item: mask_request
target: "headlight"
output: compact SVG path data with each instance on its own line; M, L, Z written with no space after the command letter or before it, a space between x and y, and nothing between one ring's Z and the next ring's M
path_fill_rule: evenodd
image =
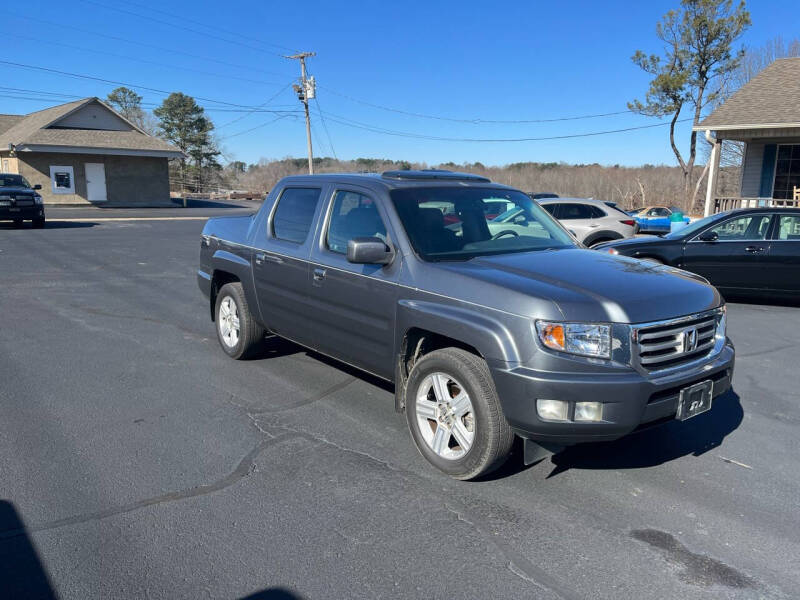
M611 334L609 325L581 323L565 323L537 321L536 326L537 332L542 343L548 348L558 351L577 355L610 359L611 347Z
M726 312L726 307L724 304L721 308L721 313L717 323L716 336L718 340L724 341L726 338L726 327L727 323Z
M34 195L34 203L37 205L41 205L43 204L43 200L41 196L39 195Z

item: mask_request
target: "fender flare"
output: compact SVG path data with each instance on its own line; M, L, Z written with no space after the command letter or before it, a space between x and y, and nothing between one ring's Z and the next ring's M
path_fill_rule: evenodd
M603 230L601 231L594 232L583 241L584 245L588 246L596 242L596 240L603 239L613 240L624 239L624 236L617 232L612 230Z
M403 341L408 331L417 328L459 341L476 349L484 359L507 362L520 362L520 351L509 328L499 320L479 311L457 306L418 300L400 300L397 315L398 331L404 332L396 341L396 352L400 353Z
M261 321L260 308L255 292L253 284L252 268L248 260L234 253L227 250L217 249L212 256L212 265L211 274L213 282L218 271L229 273L238 278L241 283L248 304L253 312L257 312L258 321ZM210 302L215 302L215 292L212 286ZM212 303L211 309L212 315L212 320L214 320L214 308Z

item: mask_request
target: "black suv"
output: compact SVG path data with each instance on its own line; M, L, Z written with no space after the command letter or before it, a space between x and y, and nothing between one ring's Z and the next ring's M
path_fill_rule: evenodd
M17 174L0 174L0 220L13 221L16 226L21 226L24 220L31 220L34 228L43 228L45 224L45 215L42 197L35 191L41 189L41 185L32 186L25 178Z

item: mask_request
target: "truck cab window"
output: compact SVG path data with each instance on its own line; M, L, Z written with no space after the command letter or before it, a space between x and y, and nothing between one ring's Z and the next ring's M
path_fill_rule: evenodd
M328 249L336 253L346 254L349 240L358 237L378 237L386 241L386 229L375 204L371 198L355 192L347 191L337 191L334 197L326 241Z
M280 197L272 219L272 232L275 238L302 244L306 239L310 230L321 192L320 188L286 188Z

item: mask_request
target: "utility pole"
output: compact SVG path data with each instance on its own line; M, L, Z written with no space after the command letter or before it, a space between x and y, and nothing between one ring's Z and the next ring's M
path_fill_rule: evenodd
M301 74L300 85L294 83L293 88L304 106L306 127L308 155L308 164L309 174L314 174L313 163L313 154L308 100L315 98L315 82L314 77L307 78L305 60L306 58L315 56L316 52L303 52L286 57L286 58L299 60L301 67Z

